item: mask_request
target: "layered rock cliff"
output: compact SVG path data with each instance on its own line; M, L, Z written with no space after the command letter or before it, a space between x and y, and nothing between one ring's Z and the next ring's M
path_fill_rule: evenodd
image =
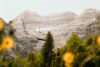
M78 16L77 14L70 12L66 12L58 14L54 14L46 16L41 16L36 13L30 11L26 11L18 16L14 19L12 20L13 22L12 26L14 26L12 27L16 30L15 33L16 48L15 50L23 57L27 56L27 53L30 52L36 52L36 53L40 51L43 44L45 40L46 35L48 31L52 31L51 32L53 35L55 42L55 49L58 48L62 47L65 43L66 41L73 33L78 35L79 36L84 39L85 38L91 35L96 35L100 33L100 27L99 20L98 20L100 16L100 11L95 9L86 9L82 14Z

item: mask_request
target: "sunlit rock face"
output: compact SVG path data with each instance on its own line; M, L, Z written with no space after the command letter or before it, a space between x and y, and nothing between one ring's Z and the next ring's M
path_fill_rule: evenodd
M100 25L99 27L97 16L99 16L100 15L100 11L95 9L86 9L79 17L77 14L70 12L66 12L58 14L53 14L45 16L38 15L37 13L29 11L26 11L21 14L14 19L13 22L12 26L13 26L16 31L15 33L16 41L16 50L22 54L22 56L27 56L27 53L31 51L32 52L40 52L42 46L45 40L46 35L48 31L52 31L51 32L53 35L55 42L55 49L64 46L64 45L66 41L71 35L72 34L76 34L80 36L80 37L84 39L85 38L89 36L90 35L92 35L100 33L99 31L100 29Z
M96 17L99 11L96 9L88 8L90 9L86 9L80 16L80 18L87 19L92 19Z
M67 26L65 25L71 22L77 18L78 16L75 14L71 12L67 12L59 14L55 14L46 16L40 16L37 14L33 12L27 11L25 11L25 12L21 14L16 18L13 20L13 25L16 30L16 36L19 37L23 37L27 36L28 33L28 37L30 35L37 35L40 36L36 33L36 34L34 32L39 32L43 31L47 33L47 31L51 31L51 30L55 31L56 30L61 30L58 28L61 28L65 26Z
M46 16L41 16L36 13L28 11L25 11L25 12L21 14L16 18L13 20L13 24L11 25L15 28L13 29L16 29L15 36L20 39L33 37L43 39L45 39L45 37L48 31L52 31L51 32L53 35L55 40L55 44L58 45L55 47L58 47L62 44L64 44L66 39L65 34L66 26L76 19L76 18L79 16L71 12L66 12L58 14L54 14ZM41 40L39 40L36 44L38 44L35 46L39 46L37 45L42 46L44 44L40 42L45 42Z

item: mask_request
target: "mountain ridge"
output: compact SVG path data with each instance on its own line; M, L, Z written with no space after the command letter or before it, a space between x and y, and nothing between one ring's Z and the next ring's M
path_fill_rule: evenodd
M27 13L25 12L21 14L14 19L13 18L13 22L12 27L16 30L15 35L16 39L15 41L16 47L16 51L18 51L21 55L23 57L27 56L28 52L36 52L34 53L40 52L42 46L43 46L47 32L50 31L53 35L55 42L55 49L59 48L63 46L64 46L64 45L66 41L72 34L76 34L84 40L87 37L91 35L96 35L100 33L99 30L100 32L100 26L98 22L99 21L98 19L100 16L100 11L95 9L88 9L86 10L81 14L79 16L73 13L67 12L69 13L67 13L59 14L63 17L56 17L52 15L51 17L49 16L50 17L39 16L36 12L36 14ZM64 16L62 15L64 14ZM26 15L23 15L24 14ZM19 49L21 50L18 50Z

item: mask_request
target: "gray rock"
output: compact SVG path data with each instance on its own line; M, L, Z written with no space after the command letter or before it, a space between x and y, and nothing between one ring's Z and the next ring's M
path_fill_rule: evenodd
M79 16L77 14L70 12L66 12L59 14L54 14L46 16L41 16L36 13L28 11L26 11L18 16L14 19L13 18L13 22L12 27L16 30L15 33L15 40L16 44L14 45L16 45L14 50L19 53L22 57L26 57L29 51L30 52L36 52L34 53L40 52L42 46L43 46L47 32L50 31L53 35L55 42L55 49L59 48L63 46L64 46L64 45L66 41L71 35L72 34L76 34L82 38L84 39L89 36L92 35L96 35L100 33L100 26L98 20L98 19L100 15L100 11L95 9L86 9L84 13Z

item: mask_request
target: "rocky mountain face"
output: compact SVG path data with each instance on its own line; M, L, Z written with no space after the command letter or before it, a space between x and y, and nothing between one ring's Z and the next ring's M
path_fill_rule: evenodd
M18 16L14 19L13 18L13 22L12 27L16 30L15 33L15 39L16 43L15 46L16 44L15 51L17 52L23 57L27 56L28 52L36 52L34 53L40 52L42 46L45 40L46 35L49 30L53 35L55 42L55 49L59 48L63 46L64 46L64 45L66 41L71 35L72 34L76 34L82 38L84 39L85 38L91 35L92 35L96 34L95 35L100 33L100 25L98 21L100 16L100 11L95 9L86 9L80 16L72 12L66 12L58 14L54 14L46 16L41 16L36 13L30 11L26 11Z

